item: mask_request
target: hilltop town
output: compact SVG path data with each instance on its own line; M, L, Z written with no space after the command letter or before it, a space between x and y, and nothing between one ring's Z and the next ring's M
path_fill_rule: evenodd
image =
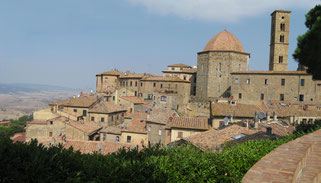
M238 143L253 139L273 139L282 137L293 132L295 126L302 123L311 124L316 120L321 119L321 81L313 80L311 75L307 73L305 67L299 65L297 71L287 71L290 22L290 11L276 10L271 14L272 22L270 49L269 70L265 71L249 71L250 53L246 52L239 40L231 33L226 30L219 33L207 42L203 50L197 53L198 57L197 66L193 67L182 63L169 64L161 76L148 73L123 72L118 70L110 70L96 75L96 93L81 93L68 99L51 103L49 107L33 112L33 120L28 123L26 128L25 141L36 139L43 144L61 144L66 148L71 147L84 153L90 153L98 151L104 154L114 152L123 147L130 148L148 146L159 143L165 146L178 145L189 142L203 150L221 151L221 145L227 142Z

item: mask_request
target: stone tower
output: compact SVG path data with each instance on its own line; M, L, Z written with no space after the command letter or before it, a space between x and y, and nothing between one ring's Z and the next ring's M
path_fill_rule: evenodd
M202 51L198 53L197 69L196 98L199 100L205 100L213 98L217 98L222 97L226 98L230 96L230 89L232 80L231 76L231 72L244 71L248 71L249 62L250 54L245 52L239 40L231 33L225 30L216 35L210 40Z
M289 34L290 16L291 11L277 10L275 10L271 15L272 19L271 26L271 32L270 49L269 71L287 71L288 59Z

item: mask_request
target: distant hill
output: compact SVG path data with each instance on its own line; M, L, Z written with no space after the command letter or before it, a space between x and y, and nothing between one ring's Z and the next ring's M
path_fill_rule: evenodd
M50 91L77 91L77 89L70 88L58 86L50 85L37 84L19 83L0 83L0 93L10 93L27 92L31 92Z

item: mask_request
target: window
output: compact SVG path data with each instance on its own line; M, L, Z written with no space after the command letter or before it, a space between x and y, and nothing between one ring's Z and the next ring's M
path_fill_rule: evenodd
M185 75L184 78L185 81L187 79Z
M219 84L218 86L218 92L222 91L221 90L221 86Z
M301 79L300 81L300 85L303 86L305 85L305 79Z
M283 43L284 41L284 35L280 35L280 42Z
M138 84L138 83L136 80L135 85L136 88Z
M113 96L113 101L115 101L115 96Z
M138 97L142 97L142 93L140 93L139 92Z
M153 87L156 87L156 83L153 83Z
M108 77L105 78L105 83L109 82L108 81Z
M159 134L161 137L162 133L162 130L160 128L159 130Z
M137 96L137 91L135 91L135 96Z
M299 95L299 101L304 101L304 95Z
M126 81L126 86L128 86L128 81Z
M118 136L116 136L116 142L119 143L120 139L120 137Z
M284 94L280 94L280 101L284 101Z
M242 99L242 93L239 93L239 99Z
M74 112L77 112L77 109L73 109Z
M237 84L239 83L239 78L234 78L234 83Z
M194 83L196 83L196 76L194 79ZM320 83L320 85L321 85L321 84Z
M281 31L285 31L285 23L281 23L280 25L280 29Z
M283 63L283 56L279 56L279 63Z
M218 69L221 73L221 63L219 63L219 65Z
M127 142L130 143L131 141L131 136L127 136Z
M250 84L250 79L247 79L246 82L248 84Z
M132 81L130 81L130 86L132 86Z
M83 116L87 116L87 110L83 110Z
M182 66L180 69L181 70L183 70Z
M141 88L143 85L143 83L140 83Z
M264 83L266 84L264 85L268 85L268 79L265 79Z
M111 115L111 121L115 120L114 119L113 115Z
M160 88L163 88L163 84L160 84Z
M282 16L282 19L284 19L284 16Z
M101 120L101 122L104 122L104 117L102 117Z
M52 137L53 136L53 132L49 132L49 137Z
M183 132L178 132L178 138L183 138Z
M53 125L53 121L50 121L50 125Z
M95 118L93 117L91 117L91 121L94 121Z
M284 86L285 84L285 79L281 79L281 86Z
M148 131L151 132L151 126L149 126Z
M261 94L261 98L260 96L261 100L264 100L264 94Z
M175 70L175 68L173 67L170 69Z
M166 102L167 100L167 96L161 96L161 101L162 101Z

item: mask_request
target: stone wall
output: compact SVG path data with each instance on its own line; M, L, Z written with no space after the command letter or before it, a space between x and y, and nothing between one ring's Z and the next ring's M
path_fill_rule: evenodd
M165 144L165 134L166 136L165 129L165 124L161 124L149 122L147 120L147 129L148 137L148 141L150 144L154 144L158 143ZM161 135L159 134L160 132L159 130L161 130Z

